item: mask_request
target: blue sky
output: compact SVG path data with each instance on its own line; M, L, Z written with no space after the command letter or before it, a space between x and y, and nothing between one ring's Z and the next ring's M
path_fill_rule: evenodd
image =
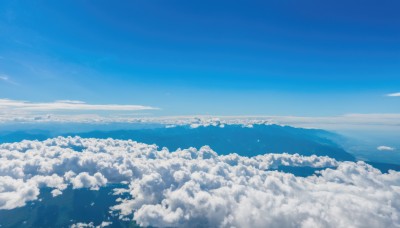
M226 115L281 115L318 116L339 115L349 113L400 113L400 97L389 97L384 94L400 92L400 1L308 1L160 1L36 1L15 1L5 0L0 2L0 98L38 102L51 102L57 100L78 100L93 104L130 104L157 107L161 110L150 110L155 115L182 115L203 114Z

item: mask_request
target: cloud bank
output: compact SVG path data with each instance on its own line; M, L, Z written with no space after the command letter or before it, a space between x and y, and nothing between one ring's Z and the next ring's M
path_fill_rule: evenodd
M141 124L145 123L156 124L163 124L169 127L181 125L189 125L194 128L202 126L218 126L223 127L226 125L237 124L250 127L256 124L275 124L306 128L317 128L331 130L379 130L400 131L400 114L396 113L358 114L348 114L337 116L318 117L296 116L208 116L204 115L192 116L171 116L149 117L149 113L137 112L132 111L151 111L159 109L151 106L133 105L124 105L108 104L104 105L96 104L88 104L82 101L66 100L60 100L52 102L42 103L38 103L6 99L0 99L0 124L37 123L66 123L101 124L118 123Z
M127 183L126 187L114 189L115 194L121 195L111 210L112 214L123 219L134 219L140 226L171 227L400 227L400 173L393 171L384 174L363 162L338 162L330 157L305 156L285 154L268 154L251 157L243 157L236 154L219 155L207 146L198 149L192 148L170 152L166 148L158 149L156 145L150 145L134 142L129 140L66 138L59 137L41 142L35 141L25 141L0 145L0 209L9 209L24 206L28 201L37 200L41 187L52 187L55 197L69 186L73 188L87 188L96 190L109 183ZM306 177L299 177L292 174L270 170L280 166L305 166L323 168L317 175Z
M190 125L191 127L210 126L222 126L235 124L250 127L256 124L274 124L285 125L304 128L317 128L331 130L385 130L400 131L400 114L348 114L339 116L317 117L293 116L206 116L202 115L194 116L173 116L149 117L147 113L130 113L130 115L123 115L121 112L110 115L104 115L99 113L94 110L84 113L70 113L66 114L59 110L57 112L49 110L39 112L38 110L34 111L19 109L10 109L2 107L0 101L0 124L37 123L70 123L93 124L125 123L132 124L141 124L145 123L156 124L163 124L169 127L184 125ZM60 101L55 102L62 105L65 103L78 103L71 106L85 104L80 104L76 101Z

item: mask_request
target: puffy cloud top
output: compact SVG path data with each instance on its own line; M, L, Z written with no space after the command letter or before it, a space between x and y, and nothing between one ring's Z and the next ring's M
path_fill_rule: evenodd
M384 174L363 162L340 162L328 157L306 156L283 154L268 154L251 157L245 157L235 154L219 155L206 145L198 150L193 148L171 152L165 148L158 149L156 145L148 145L128 140L68 138L59 137L41 142L35 141L25 141L0 145L0 209L11 209L23 206L29 201L37 200L41 187L53 187L52 196L60 195L69 184L73 188L87 188L96 190L108 183L128 183L125 188L114 188L115 194L122 194L110 211L124 219L134 219L141 226L172 227L400 227L400 173L393 171ZM306 166L324 169L315 175L307 177L299 177L289 173L274 171L279 166Z

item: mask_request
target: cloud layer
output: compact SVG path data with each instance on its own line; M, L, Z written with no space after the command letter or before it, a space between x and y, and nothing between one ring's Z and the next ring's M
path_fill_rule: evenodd
M192 116L183 116L145 117L150 113L130 113L130 115L124 115L122 108L117 110L114 106L106 106L109 110L120 111L111 115L97 112L97 105L82 104L77 101L58 101L50 106L72 106L70 110L77 109L82 106L88 106L87 110L80 109L81 112L68 113L68 114L62 112L67 110L56 109L52 110L42 107L33 111L23 105L23 108L11 108L1 105L7 103L12 103L8 100L0 99L0 124L29 123L95 123L99 124L118 123L126 123L141 124L145 123L158 124L164 124L170 127L178 125L189 125L193 127L206 126L210 125L223 127L227 125L237 124L250 127L255 124L275 124L306 128L317 128L331 130L383 130L400 131L400 114L349 114L338 116L317 117L295 116ZM148 110L157 109L151 107L143 106L145 108L139 110ZM15 106L20 105L19 101Z
M115 194L122 194L110 211L122 219L135 219L141 226L175 227L400 227L400 173L392 171L385 174L362 162L338 162L330 157L305 156L285 154L267 154L249 158L233 154L221 156L206 146L198 150L193 148L171 152L164 148L160 150L156 146L139 143L128 140L67 138L61 137L40 142L30 141L0 145L0 209L10 209L23 206L29 201L36 200L40 192L40 188L46 186L54 189L53 195L58 196L66 187L97 189L109 183L127 183L127 188L114 188ZM319 174L307 177L300 177L272 170L280 166L304 166L324 168Z
M210 125L223 127L232 124L239 124L247 127L251 127L255 124L275 124L306 128L317 128L331 130L371 130L400 131L400 114L393 113L361 114L349 114L337 116L317 117L295 116L191 116L178 116L148 117L149 113L137 112L132 111L158 110L154 107L138 105L95 104L88 104L82 101L66 100L60 100L52 102L38 103L24 101L5 99L0 99L0 124L29 123L96 123L100 124L117 123L132 123L140 124L144 123L159 124L164 124L168 126L185 125L189 125L193 127L206 126Z

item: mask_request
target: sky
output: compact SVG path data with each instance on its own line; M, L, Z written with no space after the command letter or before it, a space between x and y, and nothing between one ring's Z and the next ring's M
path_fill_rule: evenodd
M224 127L229 123L251 128L256 124L274 123L307 128L319 128L338 132L346 137L337 136L338 145L361 160L380 161L398 164L400 140L400 0L229 0L117 0L0 0L0 133L7 138L35 135L44 132L67 132L72 135L94 130L136 129L135 123L161 123L168 127L179 125ZM120 199L107 209L107 216L121 219L130 218L141 226L166 227L208 225L212 227L369 227L400 227L400 171L382 173L363 162L337 161L333 158L292 154L267 154L249 157L232 154L220 156L208 146L174 151L128 140L69 137L58 137L52 139L0 144L0 210L10 210L33 205L46 206L47 202L40 203L44 187L50 189L53 197L61 196L67 188L96 190L105 186L111 187ZM317 175L302 177L277 170L282 165L293 171L301 167L321 170ZM326 142L321 131L317 141Z
M9 107L9 102L20 103L44 104L47 109L56 107L61 101L81 110L83 101L85 111L99 111L99 105L106 105L106 110L122 111L120 106L129 105L126 111L141 112L154 116L177 115L257 115L332 116L356 113L367 114L378 113L395 114L400 112L400 1L344 1L340 0L316 1L307 0L301 1L282 0L276 1L118 1L34 1L2 0L0 5L0 95L2 109Z

